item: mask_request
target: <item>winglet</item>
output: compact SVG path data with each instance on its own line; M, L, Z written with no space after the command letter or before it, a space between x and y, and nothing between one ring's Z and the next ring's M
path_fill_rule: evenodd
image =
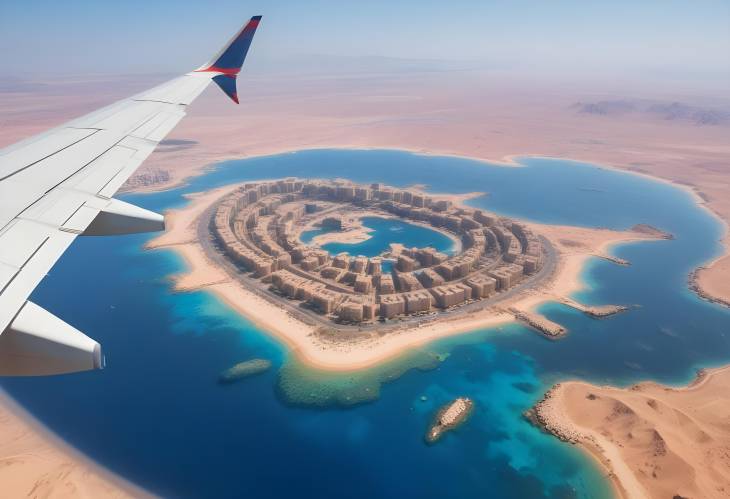
M196 72L219 73L211 79L236 103L240 102L238 100L236 86L236 77L240 71L248 51L255 32L261 20L262 16L253 16L250 20L229 42L212 60L195 71Z

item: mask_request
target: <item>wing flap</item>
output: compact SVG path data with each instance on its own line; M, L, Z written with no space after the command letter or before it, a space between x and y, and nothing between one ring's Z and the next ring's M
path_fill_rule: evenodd
M127 137L120 145L124 145L130 147L134 147L135 152L122 169L101 188L98 193L99 195L107 198L111 198L139 166L154 150L158 143L148 140L131 137Z
M70 179L67 184L69 188L84 192L96 194L116 175L126 166L137 152L137 150L126 146L122 142L113 147L91 163L74 177Z
M95 130L68 128L62 128L57 130L17 144L6 149L0 150L0 181L15 173L36 163L86 138L95 132Z
M61 184L111 148L124 137L118 133L104 130L100 130L86 138L34 164L31 168L27 168L12 175L9 180L34 188L35 194L34 198L28 199L28 207L47 193Z
M48 233L42 225L23 220L18 220L0 235L0 245L3 249L0 259L1 262L19 269L33 256L48 238Z
M18 273L19 269L13 266L0 262L0 293L4 290L7 285L15 276Z
M92 223L99 213L99 209L87 205L83 205L64 223L60 230L62 230L78 234L82 234L91 223Z
M54 227L60 226L65 222L82 206L86 199L82 193L72 192L67 192L60 190L54 190L23 212L19 218L26 220L33 220Z
M38 231L45 229L46 239L34 252L30 254L15 276L8 284L0 295L0 330L4 330L12 320L29 295L51 268L75 238L74 234L64 232L48 228L34 222L21 220L16 223L32 224L36 226Z
M27 208L32 203L39 198L37 190L35 186L22 184L14 181L11 179L0 181L0 230L5 227L19 214Z

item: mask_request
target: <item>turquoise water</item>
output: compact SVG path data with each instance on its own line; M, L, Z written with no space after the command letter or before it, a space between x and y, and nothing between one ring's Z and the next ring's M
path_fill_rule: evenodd
M362 221L364 226L372 230L370 239L357 243L328 243L321 246L333 255L343 252L347 252L353 256L359 256L374 257L390 249L390 243L400 243L409 248L414 247L422 248L430 246L439 251L450 254L454 252L454 241L442 233L423 226L406 222L402 220L378 217L363 217ZM308 244L318 235L329 232L325 227L302 232L301 237L302 242Z
M151 195L126 195L124 199L158 211L183 205L185 194L237 181L291 176L346 177L358 182L382 182L399 186L425 184L435 192L488 192L470 204L505 214L538 221L621 228L645 222L674 234L675 240L632 244L617 247L613 253L632 262L628 268L595 259L584 274L591 287L577 296L586 302L641 305L609 319L593 320L555 303L544 305L545 314L569 327L568 337L553 343L518 325L472 333L430 345L424 350L445 355L435 369L411 369L400 377L383 383L375 400L350 407L335 402L313 406L290 403L279 385L279 369L290 365L286 349L205 292L170 293L170 276L185 269L173 252L141 250L150 235L78 239L35 292L32 299L102 342L109 366L103 371L48 378L4 379L1 385L52 430L106 467L160 495L179 497L497 497L604 498L610 495L606 481L585 455L531 427L520 415L555 381L569 376L622 385L649 378L668 383L685 383L699 367L730 362L730 312L697 299L686 287L687 272L718 252L721 226L684 191L639 177L562 160L527 159L523 168L503 168L463 159L423 156L396 151L340 151L322 150L227 162L182 188ZM423 435L437 406L463 394L478 402L471 421L433 446L424 445ZM219 372L248 358L268 358L275 366L268 372L225 387L216 383Z

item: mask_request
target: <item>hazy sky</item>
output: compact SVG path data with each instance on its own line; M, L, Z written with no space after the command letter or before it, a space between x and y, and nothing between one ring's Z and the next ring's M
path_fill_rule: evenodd
M206 61L250 15L264 15L251 55L251 65L281 64L297 55L311 54L481 61L488 64L521 70L581 74L613 72L682 75L692 78L718 78L730 71L730 0L654 0L570 1L548 0L519 1L455 0L436 2L425 0L373 0L353 2L342 0L197 1L183 0L126 0L122 1L38 0L18 1L0 0L0 48L3 54L0 75L31 73L187 71Z

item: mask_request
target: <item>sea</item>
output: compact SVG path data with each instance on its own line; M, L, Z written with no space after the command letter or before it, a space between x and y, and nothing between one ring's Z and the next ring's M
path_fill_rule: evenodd
M431 247L441 252L454 253L454 242L447 236L440 232L424 226L413 224L403 220L373 216L366 216L361 219L364 228L369 231L369 238L361 242L349 243L332 242L324 244L322 248L334 255L342 252L346 252L353 256L375 257L390 249L391 243L399 243L409 248L414 247ZM330 229L321 227L303 232L300 237L301 241L309 245L316 236L333 231Z
M624 386L648 379L675 385L690 382L698 369L730 363L730 310L699 299L686 285L690 271L720 253L723 226L684 189L629 173L563 159L521 158L519 167L507 167L461 158L420 155L396 150L312 150L219 163L181 188L153 194L125 194L122 199L159 212L188 204L185 195L234 182L285 177L340 178L406 187L417 183L436 193L484 192L468 204L504 215L546 223L625 229L644 222L674 235L673 239L622 244L611 253L632 263L628 267L593 258L582 275L587 287L574 297L585 303L630 305L629 311L604 319L593 319L555 302L543 305L541 311L570 330L566 338L552 342L517 324L475 331L433 343L371 370L339 374L320 372L299 364L289 350L206 291L173 292L171 277L187 268L173 251L143 249L151 234L113 237L79 237L36 290L31 299L102 343L108 365L104 370L52 377L1 379L0 385L50 430L110 471L163 497L200 498L530 498L610 498L613 492L604 472L580 450L534 428L522 415L554 383L568 378ZM474 399L476 408L467 423L428 446L423 437L439 406L461 395ZM270 371L230 384L218 384L219 373L235 364L255 357L272 361ZM370 222L374 239L392 241L394 231L404 240L415 226L403 223L398 232Z

